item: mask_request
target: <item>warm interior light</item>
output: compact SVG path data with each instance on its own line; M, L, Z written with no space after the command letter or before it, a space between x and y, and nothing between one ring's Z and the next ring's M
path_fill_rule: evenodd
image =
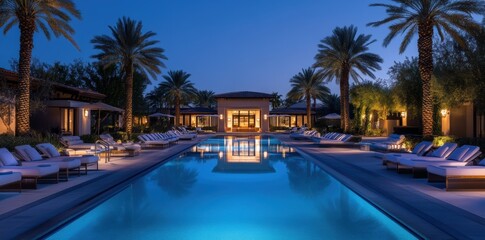
M404 110L402 113L401 111L401 116L402 118L406 118L406 113Z
M89 116L89 112L86 108L84 111L84 116L87 117Z
M219 116L220 120L223 120L223 114L220 114Z
M446 109L442 109L441 111L441 115L442 117L446 117L449 113L450 112Z

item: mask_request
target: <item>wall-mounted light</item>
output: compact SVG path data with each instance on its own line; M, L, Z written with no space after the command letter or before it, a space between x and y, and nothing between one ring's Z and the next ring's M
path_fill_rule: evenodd
M87 117L89 116L89 111L86 109L84 109L84 116Z
M263 116L264 120L267 120L268 116L269 115L265 114Z
M223 153L221 150L218 154L219 158L222 159L223 157Z
M268 155L268 153L269 152L265 151L263 153L263 158L266 159L267 159Z
M445 117L450 114L449 110L445 109L442 109L440 112L442 117Z
M406 118L406 114L407 114L404 110L402 113L401 111L401 116L402 118Z
M223 120L223 114L220 114L219 117L220 120Z

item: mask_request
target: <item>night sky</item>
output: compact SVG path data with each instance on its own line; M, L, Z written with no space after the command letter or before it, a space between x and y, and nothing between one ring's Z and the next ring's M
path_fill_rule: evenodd
M110 34L108 25L114 25L119 17L126 16L143 22L143 30L157 33L156 37L169 60L164 63L168 66L162 71L183 69L192 75L190 79L199 90L211 90L217 93L236 91L278 92L284 96L290 88L289 79L303 68L310 67L313 63L319 41L332 33L334 28L353 24L358 27L358 33L370 34L378 41L371 45L371 52L379 54L384 60L381 71L376 73L377 78L388 79L387 70L396 61L401 61L406 57L417 56L416 37L404 54L399 55L398 47L402 37L398 36L386 49L382 45L382 41L388 32L387 26L376 28L366 26L367 23L383 19L386 15L383 8L369 7L369 3L389 2L385 0L347 0L338 1L326 0L170 0L83 0L75 1L84 18L80 21L75 20L70 24L77 30L74 38L82 50L78 51L65 39L53 39L49 41L40 33L36 34L34 45L33 56L43 62L51 63L58 61L69 63L76 59L92 61L91 57L95 52L90 41L95 35ZM0 67L10 68L9 60L18 58L19 40L19 28L14 28L5 35L0 35ZM150 90L163 79L159 76L146 91ZM329 85L333 93L338 93L338 87L333 83Z

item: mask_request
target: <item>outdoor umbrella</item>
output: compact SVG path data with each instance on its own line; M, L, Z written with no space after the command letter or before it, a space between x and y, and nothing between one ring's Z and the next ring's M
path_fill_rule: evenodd
M83 108L93 110L97 110L98 112L97 132L98 136L99 135L100 127L100 111L119 112L124 112L124 110L110 105L102 102L95 102L97 103L88 104L83 106Z
M332 119L336 120L337 119L341 119L341 116L339 114L335 113L332 113L328 114L324 116L319 118L320 119Z

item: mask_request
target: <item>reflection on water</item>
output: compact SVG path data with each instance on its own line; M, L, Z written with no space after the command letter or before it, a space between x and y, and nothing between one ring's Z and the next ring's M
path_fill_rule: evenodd
M288 170L288 177L291 189L300 194L307 197L313 198L320 194L324 192L325 188L330 184L330 178L323 170L319 168L309 160L305 159L294 159L286 161L286 166Z
M268 136L240 137L225 136L212 138L199 144L138 180L121 192L92 210L52 236L51 239L103 239L107 238L124 239L299 239L351 239L356 238L377 239L413 239L410 234L326 173L311 161L303 158L293 149Z
M176 197L181 197L187 195L192 187L196 182L198 173L197 170L188 168L182 164L176 164L168 164L159 168L156 172L156 174L152 176L152 180L154 180L161 189L166 192L170 195Z

